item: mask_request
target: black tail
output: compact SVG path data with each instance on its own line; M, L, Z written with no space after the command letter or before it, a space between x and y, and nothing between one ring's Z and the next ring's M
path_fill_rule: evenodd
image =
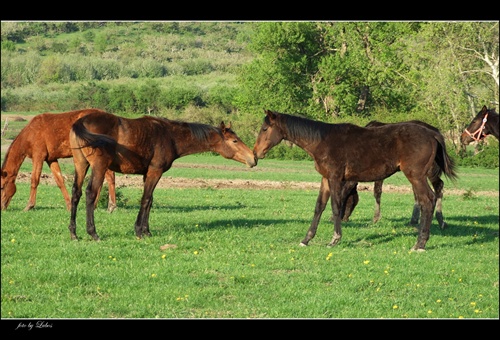
M106 150L109 152L116 148L117 143L114 139L109 136L102 134L98 134L88 131L84 124L85 117L82 117L75 122L72 127L73 132L77 138L80 149L86 147L90 147L93 149L101 149Z
M437 134L435 137L438 142L438 149L436 154L435 161L439 167L434 166L432 171L434 176L436 175L440 176L440 174L444 172L445 176L453 181L457 181L458 177L456 170L456 165L454 160L447 154L444 138L441 134Z

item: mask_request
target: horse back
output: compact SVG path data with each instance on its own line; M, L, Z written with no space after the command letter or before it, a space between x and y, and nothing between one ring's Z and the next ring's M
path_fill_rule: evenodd
M400 123L398 124L386 124L375 127L369 127L345 126L329 133L317 160L318 167L326 174L328 168L334 168L342 172L345 180L360 181L360 182L381 180L409 166L421 168L423 172L427 172L433 163L437 150L437 145L442 137L439 133L420 125L411 123ZM330 164L322 167L321 163Z
M16 137L12 144L12 148L21 148L28 158L39 158L46 161L55 161L60 158L68 158L72 156L69 140L69 132L73 123L82 116L95 112L99 112L102 110L94 109L85 109L59 113L53 113L47 112L34 116Z
M170 137L168 121L146 116L134 119L125 118L104 112L88 114L76 122L73 127L74 136L72 143L82 149L88 162L95 164L106 163L109 169L120 173L139 174L145 174L151 165L161 168L165 167L168 160L164 153L172 148L168 144ZM98 148L101 152L94 152Z

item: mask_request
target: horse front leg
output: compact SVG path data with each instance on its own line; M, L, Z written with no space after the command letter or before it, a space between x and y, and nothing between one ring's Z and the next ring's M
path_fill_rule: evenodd
M357 185L357 182L346 182L335 180L330 180L329 183L330 188L331 204L332 212L334 227L334 231L332 239L328 246L333 246L337 245L340 241L342 237L341 224L341 215L342 203L347 195L352 191L353 187Z
M37 157L32 160L33 164L32 166L31 183L29 199L24 211L28 211L34 208L36 202L37 188L39 184L40 180L43 163L43 160L38 157Z
M313 219L304 239L301 241L300 246L307 246L310 240L315 236L320 219L323 212L330 196L330 189L329 184L327 179L323 177L321 183L319 192L316 203Z
M153 192L160 178L161 178L162 172L158 170L153 171L149 171L144 177L144 190L143 195L141 201L141 206L136 221L135 225L135 229L136 237L140 239L143 236L152 236L149 227L149 216L153 201Z

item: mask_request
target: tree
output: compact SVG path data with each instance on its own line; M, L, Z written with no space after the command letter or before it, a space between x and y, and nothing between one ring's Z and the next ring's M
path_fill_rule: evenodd
M367 115L376 108L383 108L391 110L407 109L411 104L413 94L407 90L408 85L400 75L404 66L396 56L404 37L417 33L420 25L408 23L358 22L325 23L304 22L293 23L263 23L258 25L249 47L256 55L252 63L243 68L240 80L243 89L240 104L251 106L259 102L278 110L297 112L306 111L308 115L317 118L327 118L333 116L361 114Z

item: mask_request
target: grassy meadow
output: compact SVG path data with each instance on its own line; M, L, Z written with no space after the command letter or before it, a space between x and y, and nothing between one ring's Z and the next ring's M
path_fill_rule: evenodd
M102 242L93 242L85 230L84 196L80 203L77 220L78 241L71 241L68 230L69 216L58 187L50 183L40 185L35 210L24 212L29 192L29 184L21 182L8 210L2 212L2 298L1 319L253 319L285 318L366 319L497 319L499 315L499 225L498 170L460 168L456 184L445 179L443 211L448 228L441 231L434 219L426 252L418 253L409 251L416 241L417 231L408 225L413 205L413 193L389 190L382 195L382 219L376 224L372 223L374 201L371 190L360 191L360 201L349 222L343 223L343 238L336 247L326 247L333 234L329 207L325 210L316 235L307 248L298 246L312 221L317 189L199 188L156 188L150 218L151 238L136 240L134 230L142 188L127 186L119 187L118 209L110 214L100 207L95 213L96 227ZM169 177L213 179L219 178L281 181L320 182L312 161L283 161L262 159L256 168L248 169L243 165L207 153L180 158L162 180L168 181ZM409 186L404 176L398 173L386 180L385 184L403 188ZM64 160L62 168L71 177L71 160ZM28 160L21 171L31 171ZM196 166L202 164L219 166L215 168Z

